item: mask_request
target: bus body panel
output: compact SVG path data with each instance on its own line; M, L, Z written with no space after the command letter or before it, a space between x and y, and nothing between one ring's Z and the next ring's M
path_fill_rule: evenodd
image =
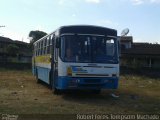
M37 76L37 79L39 79L48 84L49 84L50 80L49 81L50 77L49 79L50 75L51 67L51 63L49 59L50 59L50 55L43 55L45 56L41 56L35 57L35 67L33 68Z
M38 77L37 75L38 79L39 79L48 84L49 84L50 81L49 80L50 69L49 68L41 67L36 67L37 71L37 73Z
M58 71L59 75L57 85L56 83L57 87L55 88L60 89L117 89L118 85L119 77L119 64L110 64L90 63L66 63L61 61L59 57L59 64L57 65L62 66L57 68L59 68ZM75 67L81 68L81 70L85 70L86 73L80 71L78 75L74 75L70 76L67 75L67 68L72 67L72 66ZM92 66L95 65L97 66Z
M82 76L83 78L83 75L86 75L86 77L90 77L88 76L87 75L87 74L92 76L93 77L102 77L106 76L108 77L112 77L113 73L114 74L118 77L119 77L119 64L112 64L96 63L66 63L61 61L59 57L58 71L59 75L60 76L67 76L67 68L71 68L70 67L74 69L75 68L82 69L78 71L74 70L76 71L72 71L74 72L73 75L77 73L80 73L76 76L80 77ZM75 76L74 76L72 77L77 77Z

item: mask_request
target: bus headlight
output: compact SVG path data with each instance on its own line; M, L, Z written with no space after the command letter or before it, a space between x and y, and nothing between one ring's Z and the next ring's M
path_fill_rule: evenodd
M73 68L69 67L67 69L67 74L68 76L72 76L72 69Z

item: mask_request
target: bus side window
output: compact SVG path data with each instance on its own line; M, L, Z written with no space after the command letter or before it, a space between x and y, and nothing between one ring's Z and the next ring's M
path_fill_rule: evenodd
M36 47L35 49L36 45L35 43L34 45L33 52L33 56L36 56Z
M37 43L37 48L36 52L37 50L36 56L38 56L39 45L38 47L39 43Z
M42 51L40 51L41 45L40 47L41 43L39 41L39 50L38 48L39 53L38 51L38 56L40 56L40 52Z
M52 45L53 35L53 33L50 38L50 45Z
M37 57L39 54L39 42L36 44L38 45L37 50Z
M35 52L35 56L37 56L37 54L38 50L36 48Z
M50 54L49 48L50 49L48 45L46 48L47 55L48 54Z
M40 49L38 47L38 55L37 56L41 55L40 54Z
M46 49L47 54L50 54L50 37L48 37L47 40L47 48L46 46L47 51Z
M41 39L40 45L41 43L40 48L40 55L42 55L43 50L42 52L43 48L43 41Z
M44 55L44 45L45 41L43 39L42 42L43 40L42 49L42 55Z
M42 54L45 55L45 43L46 39L44 39L43 42L43 50L42 48L43 52Z
M34 56L37 56L37 42L34 47L34 52L35 50Z
M38 44L37 42L36 54L37 57L38 55L38 51L39 47L38 49Z
M46 52L43 54L47 54L47 42L49 38L47 37L45 40L44 52Z
M42 54L45 55L45 43L46 39L44 39L43 42L43 50L42 48L43 52Z
M53 38L54 40L53 33L50 38L50 43L49 48L50 54L52 54L52 50L53 46L52 48Z

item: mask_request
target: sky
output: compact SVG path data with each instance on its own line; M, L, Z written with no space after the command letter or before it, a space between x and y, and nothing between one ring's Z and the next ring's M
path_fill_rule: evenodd
M8 37L14 40L18 40L26 42L30 42L28 35L30 31L34 30L38 30L50 33L57 29L59 27L65 25L95 25L102 26L115 29L118 31L118 35L121 35L121 31L126 28L129 28L130 32L128 35L132 35L134 42L139 42L160 43L160 0L0 0L0 26L6 26L4 27L0 27L0 36Z

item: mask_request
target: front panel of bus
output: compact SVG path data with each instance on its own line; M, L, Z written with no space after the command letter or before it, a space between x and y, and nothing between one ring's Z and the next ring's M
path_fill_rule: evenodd
M118 47L118 45L117 36L113 36L86 34L61 34L59 40L60 42L58 60L58 79L56 83L56 88L59 89L115 89L118 87L119 69Z

